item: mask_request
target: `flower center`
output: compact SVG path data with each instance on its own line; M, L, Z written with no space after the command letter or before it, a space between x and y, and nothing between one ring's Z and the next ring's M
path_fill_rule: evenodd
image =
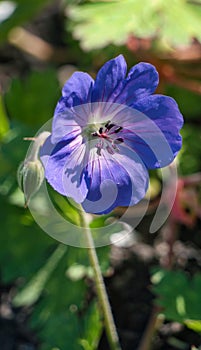
M118 133L124 128L120 126L115 124L110 121L109 121L103 126L102 126L96 131L91 132L91 136L93 140L93 138L98 138L99 140L97 144L95 145L97 149L97 154L101 156L101 151L102 149L106 149L110 154L114 154L116 152L114 151L119 152L119 149L117 145L124 142L123 138L122 137L118 137Z

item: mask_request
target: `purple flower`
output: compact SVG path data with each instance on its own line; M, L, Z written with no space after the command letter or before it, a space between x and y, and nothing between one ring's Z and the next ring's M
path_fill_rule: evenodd
M46 141L41 151L41 156L45 169L45 175L48 181L55 190L63 195L73 198L77 203L81 203L84 209L88 212L99 214L107 213L118 206L130 206L139 202L144 196L147 190L149 180L148 169L163 167L171 163L180 149L182 141L179 131L183 123L183 118L174 99L167 96L153 94L158 84L158 73L153 65L146 63L140 63L131 68L126 77L127 68L125 58L121 55L107 62L99 71L95 81L86 73L76 71L65 84L62 91L62 96L56 107L52 127L52 134Z

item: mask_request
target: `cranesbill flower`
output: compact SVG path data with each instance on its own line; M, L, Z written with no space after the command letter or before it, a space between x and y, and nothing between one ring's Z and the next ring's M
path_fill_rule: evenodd
M183 118L174 99L170 97L157 94L153 94L158 84L158 74L154 66L148 63L140 63L131 68L126 77L127 66L124 57L120 55L106 63L99 71L94 81L87 73L75 72L65 84L62 91L62 96L56 107L52 125L52 133L42 148L41 156L45 169L45 176L52 187L62 195L73 198L75 202L80 203L87 212L99 214L107 213L119 206L130 206L139 202L144 196L147 190L149 181L148 170L165 166L171 163L180 149L182 142L179 131L183 123Z

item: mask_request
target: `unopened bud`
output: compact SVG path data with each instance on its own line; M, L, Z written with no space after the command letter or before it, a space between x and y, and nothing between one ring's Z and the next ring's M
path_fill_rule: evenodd
M20 187L24 193L25 199L25 206L26 208L31 198L39 189L44 179L44 170L43 166L41 162L38 158L38 155L40 147L42 146L46 139L50 134L49 132L43 132L37 137L33 139L34 141L32 148L29 155L25 161L19 166L17 175L18 181ZM29 139L31 138L27 138L25 139Z
M39 160L34 160L36 161L29 161L21 165L19 169L18 170L18 181L21 188L24 193L25 199L25 206L26 208L31 198L39 189L44 179L44 170L43 166Z

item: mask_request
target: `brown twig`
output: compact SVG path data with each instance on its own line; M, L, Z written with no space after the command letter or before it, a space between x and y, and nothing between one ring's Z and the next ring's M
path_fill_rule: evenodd
M69 53L64 49L55 47L52 45L48 43L39 37L31 33L25 29L21 27L14 27L9 34L8 39L9 43L28 54L39 60L44 61L51 61L60 63L64 62L69 61Z
M147 326L143 335L142 339L138 348L138 350L150 350L152 347L152 340L155 334L162 324L164 320L164 317L161 315L159 315L161 308L157 306L154 306L152 312Z

